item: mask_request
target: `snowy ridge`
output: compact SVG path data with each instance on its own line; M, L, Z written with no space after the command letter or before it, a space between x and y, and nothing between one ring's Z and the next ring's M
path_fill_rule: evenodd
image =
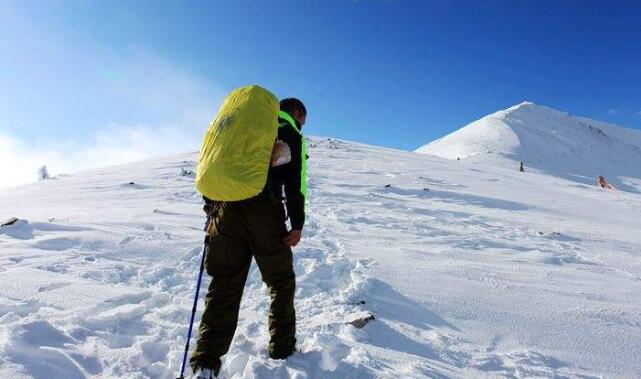
M641 376L641 306L638 301L641 285L640 195L624 192L609 192L552 176L466 161L452 161L430 156L328 139L310 140L310 200L304 238L294 254L297 279L296 303L300 352L284 362L268 359L266 320L269 298L255 266L250 270L234 343L223 362L222 378L364 378L593 377L608 376L631 378ZM0 229L0 378L174 378L179 369L199 263L203 219L200 196L193 190L194 153L82 172L0 192L0 220L18 216L20 222ZM372 316L376 318L359 330L348 323Z
M641 132L586 118L573 116L569 114L529 102L525 102L482 118L448 135L419 148L417 152L431 154L450 159L468 159L500 165L504 167L513 167L521 161L529 167L583 183L594 183L596 176L604 175L616 186L629 191L639 192L638 188L641 183Z

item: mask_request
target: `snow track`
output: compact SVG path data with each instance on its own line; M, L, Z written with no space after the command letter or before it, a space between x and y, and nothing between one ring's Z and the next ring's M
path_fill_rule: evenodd
M2 255L5 262L0 277L3 284L0 294L1 325L4 338L2 373L40 378L131 377L173 378L179 368L200 257L202 215L198 209L199 200L189 180L179 190L162 191L157 208L145 202L126 212L149 212L141 219L119 221L117 211L106 220L95 220L88 226L76 226L69 220L79 217L66 215L64 221L32 222L22 219L14 225L2 229L2 244L11 248L14 254ZM299 314L299 339L301 352L285 363L268 359L266 349L268 338L266 321L270 298L254 264L251 269L242 305L241 318L234 343L226 358L222 375L226 377L270 377L302 375L327 368L336 377L353 376L363 370L341 362L347 357L358 355L341 341L341 335L353 328L345 323L368 315L359 300L368 286L365 264L345 257L340 243L331 240L318 217L311 217L302 248L295 252L295 270L297 274L297 310ZM91 189L107 196L113 190L155 190L154 185L126 181L120 185L98 185ZM184 160L163 167L194 170L193 161ZM163 200L180 205L169 210ZM309 210L312 215L318 206L312 203ZM205 292L209 281L206 277L201 293ZM163 179L171 180L172 176L163 171ZM201 300L197 323L204 307Z
M254 264L249 273L236 336L223 362L222 378L354 378L601 377L639 377L641 370L636 358L641 354L641 309L637 298L641 287L641 241L635 232L641 227L635 215L641 207L641 199L634 193L610 193L550 176L517 172L475 163L466 163L327 139L310 140L310 202L303 240L293 253L297 282L296 303L299 352L284 362L267 358L269 295ZM174 378L179 370L198 271L203 237L201 199L193 189L194 153L89 171L0 192L0 218L18 217L21 221L0 229L0 378ZM370 319L360 330L351 322ZM206 278L200 293L205 293L210 279ZM201 297L197 322L204 306Z

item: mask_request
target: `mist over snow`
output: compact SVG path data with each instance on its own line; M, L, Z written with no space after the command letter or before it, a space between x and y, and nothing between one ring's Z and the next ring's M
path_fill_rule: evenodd
M417 152L431 154L450 159L458 159L516 168L521 160L529 168L586 184L594 183L597 176L602 175L619 189L638 192L641 184L641 131L629 129L603 122L573 115L529 102L525 102L486 116L446 136L420 147Z
M226 92L208 77L151 50L134 44L115 48L89 42L77 35L82 41L52 31L43 24L24 19L16 13L4 21L29 37L9 54L4 54L0 67L11 73L0 77L0 189L35 181L38 168L46 164L53 176L109 165L131 162L155 156L198 150L203 133ZM42 56L47 56L45 65L42 61Z
M67 174L87 169L105 166L132 162L151 157L172 153L197 150L198 145L198 137L178 128L153 128L142 126L123 126L113 125L111 129L97 133L86 142L72 141L54 141L36 144L6 136L0 135L0 189L37 181L38 168L46 165L52 175Z

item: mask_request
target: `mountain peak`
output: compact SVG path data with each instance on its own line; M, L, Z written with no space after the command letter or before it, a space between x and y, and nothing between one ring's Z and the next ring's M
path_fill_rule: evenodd
M580 175L591 179L601 175L611 176L616 175L641 178L641 132L598 121L571 115L565 112L525 101L506 109L501 110L479 119L448 135L419 148L417 152L431 154L450 159L469 159L502 166L513 167L519 162L523 162L530 167L560 175Z
M496 112L485 117L496 117L507 116L515 114L519 114L521 112L539 112L543 113L554 114L567 117L568 113L549 107L537 104L533 102L529 101L524 101L520 103L510 107Z
M529 101L524 101L520 103L515 105L512 107L510 108L514 108L516 109L524 107L539 107L538 105L533 102Z

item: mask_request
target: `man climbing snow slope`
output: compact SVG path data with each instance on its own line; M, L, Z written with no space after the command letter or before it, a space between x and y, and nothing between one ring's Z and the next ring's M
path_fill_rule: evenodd
M267 174L266 184L260 193L250 198L238 201L218 201L205 198L205 211L208 217L208 238L205 249L205 267L208 274L212 277L199 330L200 334L196 348L189 361L197 379L209 379L217 376L221 368L221 357L227 353L237 326L240 304L245 283L253 256L269 291L271 303L268 319L270 339L268 348L269 356L274 359L284 359L295 352L295 314L294 305L295 279L291 246L296 246L300 240L305 218L305 210L307 158L306 145L301 130L306 120L306 108L299 99L290 98L280 101L278 115L277 144L286 143L287 158L281 161L288 162L275 167L273 156ZM287 231L284 201L291 225L291 230ZM226 119L220 122L225 127Z

